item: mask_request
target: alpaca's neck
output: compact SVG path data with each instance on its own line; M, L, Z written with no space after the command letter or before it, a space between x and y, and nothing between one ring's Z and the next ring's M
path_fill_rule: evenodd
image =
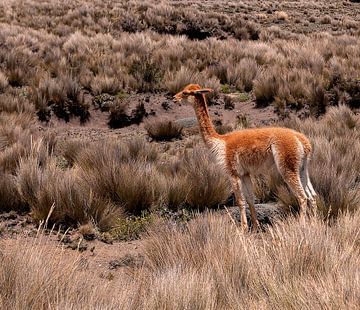
M195 97L194 107L198 121L202 137L207 146L210 146L213 138L219 138L220 136L216 131L210 118L207 106L205 99L203 95L200 95Z

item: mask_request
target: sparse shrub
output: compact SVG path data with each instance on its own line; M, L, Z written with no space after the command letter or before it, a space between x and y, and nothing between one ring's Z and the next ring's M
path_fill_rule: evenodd
M120 101L116 101L113 105L110 106L110 112L108 124L111 128L120 128L128 126L130 123L130 118L128 114L127 113L127 104L124 102Z
M153 139L159 141L168 141L173 139L177 139L181 138L182 134L183 127L177 123L175 123L171 121L152 121L154 122L149 122L145 125L145 129L146 129L149 136Z
M230 86L227 84L221 84L220 89L222 93L227 94L231 92Z
M241 102L245 102L251 99L250 98L250 97L248 93L247 93L241 92L243 93L239 93L239 101Z
M249 21L244 22L243 19L239 18L233 23L233 25L232 29L234 37L239 40L258 40L259 38L260 30L257 24L253 22Z
M96 108L101 110L102 112L109 111L111 106L113 105L116 100L116 97L108 94L107 93L103 93L101 94L93 97L93 104L95 107Z
M148 91L152 91L158 88L158 84L163 74L162 69L149 57L151 55L141 55L139 59L135 60L130 67L129 72L136 80L138 85L137 86L140 91L144 92Z
M130 216L117 219L116 223L110 233L113 238L117 240L127 241L137 239L145 232L148 226L152 224L154 220L154 216L148 213L144 213L138 216Z
M144 103L140 103L132 110L130 114L128 114L128 108L126 103L120 100L115 102L110 108L110 112L108 124L111 128L122 128L128 126L132 124L139 124L142 120L146 113L145 106L144 108Z
M250 127L250 123L248 118L246 114L240 114L236 116L236 121L235 128L240 130L241 129L245 129Z
M360 79L344 79L336 75L331 82L330 101L334 105L341 104L345 104L355 109L360 107Z

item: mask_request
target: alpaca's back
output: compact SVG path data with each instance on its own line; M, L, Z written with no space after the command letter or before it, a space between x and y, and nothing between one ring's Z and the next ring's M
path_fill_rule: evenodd
M263 172L278 163L289 168L299 166L304 157L308 157L311 152L311 145L307 138L300 133L290 129L274 127L268 127L270 128L249 129L233 132L222 136L226 146L226 161L229 168L236 169L241 169L243 173L250 173L250 174Z

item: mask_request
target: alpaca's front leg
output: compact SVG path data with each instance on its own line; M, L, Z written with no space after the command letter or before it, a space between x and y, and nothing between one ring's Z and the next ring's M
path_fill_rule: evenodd
M241 189L240 182L240 178L232 175L231 180L232 186L235 197L236 202L240 210L241 225L244 232L248 232L248 226L246 214L246 205L244 197Z

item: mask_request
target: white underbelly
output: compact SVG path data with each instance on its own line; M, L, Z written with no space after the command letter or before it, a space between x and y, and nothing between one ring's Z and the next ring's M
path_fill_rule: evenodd
M269 157L264 160L258 164L254 165L250 164L252 163L239 161L238 164L238 171L239 175L249 174L252 175L267 174L271 172L274 168L275 167L275 163L273 158Z

